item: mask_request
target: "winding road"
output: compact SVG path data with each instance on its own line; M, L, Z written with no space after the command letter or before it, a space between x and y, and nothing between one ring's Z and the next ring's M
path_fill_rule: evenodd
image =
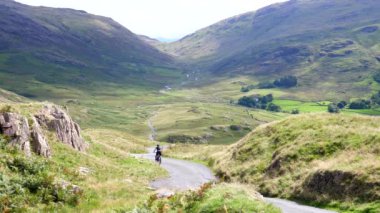
M176 192L199 188L203 184L217 180L210 170L210 169L203 165L187 161L167 158L162 158L162 162L161 166L167 170L170 176L169 178L159 179L150 183L151 187L157 190L159 194L163 196L170 195ZM148 154L144 154L134 155L134 156L147 159L154 161L155 155L153 152L153 148L150 148Z
M162 158L162 162L161 166L166 169L169 173L170 177L156 180L151 183L151 187L157 190L158 194L162 196L168 196L180 191L184 191L192 189L196 189L205 183L211 182L217 180L210 170L210 169L205 166L200 164L187 161L168 158ZM283 213L336 213L336 212L320 209L308 206L301 205L295 202L274 198L265 198L265 201L274 205L281 209ZM147 159L154 161L155 154L153 152L153 148L150 148L148 154L133 155L134 156Z

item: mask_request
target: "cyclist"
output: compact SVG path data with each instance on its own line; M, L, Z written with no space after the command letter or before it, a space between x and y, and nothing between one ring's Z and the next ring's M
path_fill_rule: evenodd
M155 160L160 163L161 163L161 156L162 154L160 145L157 144L156 148L154 149L153 153L156 153Z

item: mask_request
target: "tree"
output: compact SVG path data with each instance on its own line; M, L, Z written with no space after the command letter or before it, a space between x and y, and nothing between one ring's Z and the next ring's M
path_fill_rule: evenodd
M375 94L371 97L371 101L375 104L380 105L380 90L379 92Z
M238 100L238 104L244 106L254 108L258 108L258 105L259 101L257 97L253 96L244 96Z
M266 109L269 111L278 112L282 111L281 110L281 107L273 103L269 103Z
M238 104L244 106L252 108L263 109L268 109L268 104L270 104L273 100L274 99L272 94L267 94L269 95L262 96L260 95L244 96L238 100Z
M273 84L277 87L281 87L288 88L292 87L297 86L298 81L296 77L294 76L286 76L284 77L283 77L279 79L275 80Z
M340 111L339 106L338 108L337 104L333 103L330 103L328 106L328 112L331 113L339 113Z
M350 103L349 108L352 109L370 109L371 107L371 101L367 100L363 100L363 99L361 100L357 100Z
M240 91L246 93L244 92L248 92L251 90L247 87L242 87Z
M259 99L261 103L266 104L273 101L273 95L271 94L267 94L269 95L264 96Z
M299 114L300 113L299 109L292 109L291 114Z
M338 108L341 109L345 108L347 104L348 103L344 101L340 101L337 105Z
M380 72L378 72L373 75L373 79L377 82L380 83Z

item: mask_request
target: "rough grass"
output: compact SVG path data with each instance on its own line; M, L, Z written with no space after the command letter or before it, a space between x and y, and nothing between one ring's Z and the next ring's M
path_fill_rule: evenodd
M226 145L209 145L189 144L172 144L174 145L169 145L164 151L164 155L170 157L178 159L189 160L198 162L208 166L212 168L214 165L216 156L215 154L224 150L229 147Z
M51 161L39 157L33 156L29 158L14 148L7 145L7 139L0 136L0 212L21 212L30 211L37 212L37 210L42 210L47 211L64 206L71 208L75 208L84 198L83 189L75 190L72 184L78 184L83 179L74 168L60 168ZM66 187L61 186L62 181L71 181ZM61 169L61 172L56 171Z
M161 168L151 162L129 156L131 152L139 151L142 152L145 145L149 145L149 143L133 137L123 132L101 129L103 130L86 130L83 134L86 140L90 142L90 147L87 153L79 153L68 148L64 145L58 143L54 143L53 148L53 161L62 166L71 168L86 167L90 169L91 173L81 184L87 195L86 199L75 209L79 211L106 212L119 209L132 209L141 202L147 198L152 191L148 187L150 181L156 178L165 176L166 172Z
M173 104L161 106L160 109L155 112L151 119L151 121L158 134L157 140L166 141L168 136L199 136L207 138L207 143L212 144L229 144L241 138L251 130L260 124L274 120L284 116L282 113L275 114L257 110L253 110L229 104L217 103L179 103L177 104ZM237 125L242 128L238 130L233 130L229 127L232 125Z
M223 184L225 183L214 186L208 185L207 184L197 191L192 191L178 194L168 198L161 199L157 199L153 197L147 202L145 206L135 210L138 212L160 212L164 213L179 212L192 212L196 213L205 212L245 212L260 213L258 212L275 213L280 212L280 210L264 202L261 196L251 188L245 185L233 184Z
M0 201L8 203L7 199L12 199L19 206L14 210L31 211L56 211L69 212L73 211L92 212L107 212L119 209L132 209L141 202L147 199L152 192L148 187L150 181L159 177L163 177L168 173L155 164L149 161L132 157L130 153L144 152L146 148L153 145L152 142L134 137L127 133L114 129L90 129L88 128L82 131L82 135L86 141L90 143L89 149L85 152L79 152L64 144L60 143L52 132L46 132L49 143L52 149L52 157L48 159L33 155L30 159L23 160L32 164L42 165L37 176L35 176L32 183L46 182L47 189L41 193L33 194L26 189L20 196L16 196L9 198L3 187L7 190L11 190L12 185L7 182L8 177L21 183L30 183L29 176L17 174L7 168L5 164L9 161L13 161L18 158L24 158L16 151L8 152L4 148L6 144L2 139L0 145L0 155L2 159L0 162L0 174L6 177L0 185ZM62 202L47 202L45 198L40 198L42 193L48 193L48 190L54 190L53 183L62 179L71 183L79 186L81 190L81 194L75 197L75 205L69 200L72 200L69 192L62 191L62 196L68 197L66 202L63 198ZM15 104L6 103L8 104L0 104L0 109L21 114L28 117L34 114L42 107L43 103ZM79 167L84 167L89 169L90 173L86 175L79 175ZM46 175L49 179L44 178Z
M291 117L284 120L265 125L259 127L237 143L228 148L224 153L217 158L216 165L217 174L226 180L236 180L257 185L262 193L272 196L316 201L322 205L337 208L345 212L375 212L377 208L376 198L379 194L378 181L380 177L380 160L379 156L380 144L380 118L352 115L331 115L327 114L308 114ZM348 182L330 185L329 190L323 181L311 182L315 176L327 173L341 174L341 178L346 178ZM354 191L349 184L357 184L360 190ZM322 191L314 190L309 188L317 184Z

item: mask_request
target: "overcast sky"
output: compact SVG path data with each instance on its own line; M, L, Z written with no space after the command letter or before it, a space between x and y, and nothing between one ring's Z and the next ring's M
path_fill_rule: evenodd
M39 5L54 7L63 7L84 10L90 13L111 17L112 18L137 34L147 35L154 38L164 38L171 39L180 38L201 28L205 27L223 19L246 12L255 10L273 3L286 1L284 0L15 0L30 5L41 6Z

